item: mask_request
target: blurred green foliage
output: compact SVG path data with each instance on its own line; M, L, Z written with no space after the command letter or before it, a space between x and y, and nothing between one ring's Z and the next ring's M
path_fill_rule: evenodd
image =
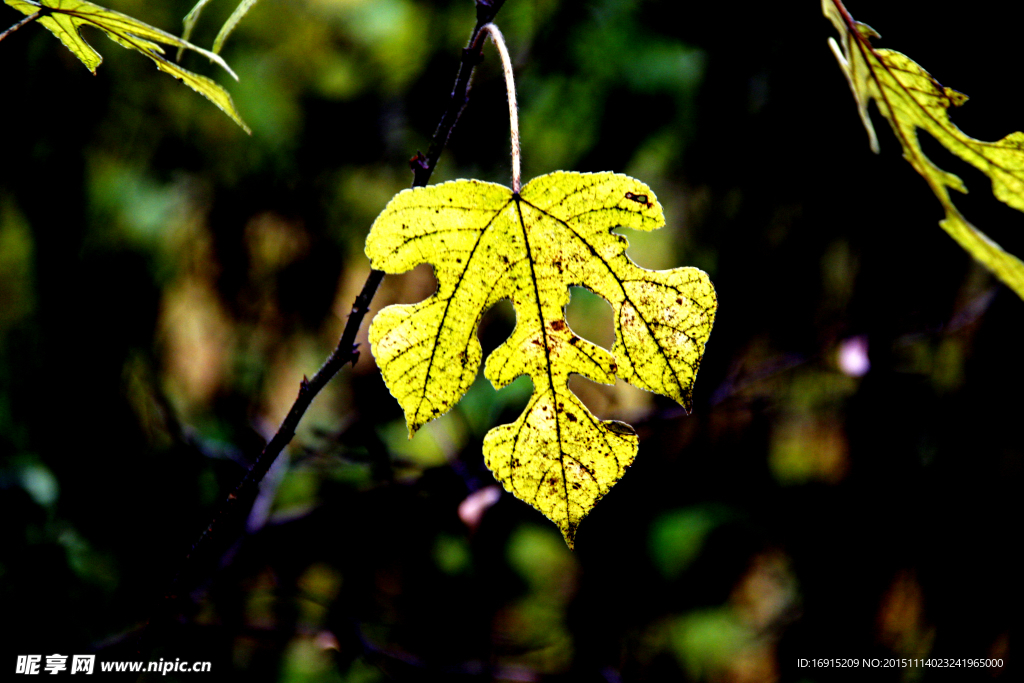
M366 350L319 397L241 529L220 538L217 555L190 563L173 627L162 633L150 658L211 660L218 680L285 681L483 680L728 681L833 680L834 673L796 668L798 657L1004 657L997 680L1014 680L1022 594L1015 555L1024 464L1019 433L1022 305L935 228L935 201L895 151L871 155L846 86L825 43L831 30L813 3L681 3L664 0L507 0L498 18L517 66L526 178L558 169L626 172L651 185L666 208L664 234L630 235L632 258L645 267L697 266L709 271L722 303L688 417L660 398L580 380L573 388L599 417L633 420L642 438L637 462L581 528L573 555L537 512L503 494L494 505L479 447L488 427L517 416L531 389L526 379L498 393L480 380L456 409L407 442L402 417ZM370 223L391 196L409 184L408 158L429 145L475 16L471 0L262 0L241 22L222 52L242 80L222 80L254 134L249 138L216 108L120 48L97 41L106 63L93 78L46 31L28 25L2 42L5 135L0 171L0 610L9 625L2 667L18 654L97 653L101 661L133 659L134 639L195 540L288 409L302 376L313 373L335 344L368 269L361 247ZM1023 9L978 2L953 17L908 4L863 0L850 10L972 99L955 120L984 139L1020 128L1021 95L991 63L1013 64ZM432 180L470 177L508 183L508 114L498 61L488 46L466 109ZM970 194L957 204L1011 252L1023 253L1019 215ZM117 0L110 7L176 32L190 2ZM569 324L600 344L611 320L606 304L574 290ZM386 281L373 306L423 299L435 286L428 268ZM515 318L506 304L486 316L479 330L486 353L507 337ZM235 3L208 5L192 39L207 47ZM970 185L985 185L973 170L942 159ZM184 55L184 66L220 79L202 59ZM871 680L903 680L892 670Z

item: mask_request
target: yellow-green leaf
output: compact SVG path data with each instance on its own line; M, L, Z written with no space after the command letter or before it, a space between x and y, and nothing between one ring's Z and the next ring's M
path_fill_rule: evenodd
M960 178L937 167L921 150L917 129L925 130L949 151L977 168L991 178L995 198L1024 212L1024 132L1015 132L996 142L985 142L969 137L949 120L949 109L963 104L968 98L963 94L941 85L924 69L905 55L891 50L873 48L870 39L881 37L872 28L853 19L840 0L822 0L823 11L839 32L842 48L830 37L829 43L846 76L856 101L861 119L868 133L872 150L878 152L878 141L868 114L868 102L874 101L879 112L889 123L903 150L904 156L925 180L941 203L946 214L940 225L969 253L1024 299L1024 262L1004 250L964 218L949 198L949 189L967 192Z
M439 286L436 293L419 304L388 306L376 316L369 331L372 348L388 387L404 409L410 433L455 405L476 378L482 353L476 332L483 313L499 300L511 299L518 318L512 334L486 361L485 376L499 389L525 373L535 388L524 413L514 423L491 429L484 441L484 461L507 490L539 510L558 525L571 548L579 522L623 474L636 455L638 437L627 423L598 420L567 387L572 372L611 385L617 376L638 387L669 396L690 410L693 383L714 318L718 301L707 275L694 267L652 272L636 265L626 256L627 238L610 231L617 226L651 231L664 225L662 209L649 187L631 177L610 173L585 174L558 172L535 178L518 195L501 185L468 180L403 191L388 204L371 228L365 249L375 269L401 274L422 263L432 264ZM578 337L567 325L564 314L572 284L585 287L604 297L613 306L616 340L611 352Z
M214 43L212 48L214 53L220 53L224 43L229 36L241 20L256 3L258 0L242 0L232 13L221 28L215 38Z
M110 39L126 48L139 52L152 60L161 71L168 73L211 101L247 132L251 133L237 111L229 94L219 85L207 77L193 73L166 59L161 44L192 50L208 58L222 67L233 77L238 78L221 57L170 34L121 13L101 7L85 0L3 0L9 5L26 15L41 13L37 21L51 31L93 74L102 61L102 57L80 34L82 26L91 26L104 32Z
M211 0L198 0L197 4L187 13L183 20L183 26L182 39L186 41L189 40L204 8ZM179 47L176 58L180 61L184 50L184 47Z

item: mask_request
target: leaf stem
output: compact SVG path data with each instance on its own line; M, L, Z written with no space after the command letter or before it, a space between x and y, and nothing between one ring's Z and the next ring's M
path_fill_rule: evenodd
M480 62L482 55L482 43L480 39L483 32L483 27L490 23L506 0L476 0L477 21L466 47L462 51L462 57L459 69L449 102L428 147L426 156L419 152L409 161L414 174L413 188L426 185L457 122L468 101L468 92L475 66Z
M489 34L491 39L498 51L501 58L507 92L511 138L512 188L513 192L519 194L521 187L521 151L516 94L512 65L502 33L494 23L489 23L482 28Z
M0 41L4 40L8 35L13 33L22 27L38 18L44 13L41 9L33 14L27 16L4 31L0 36Z

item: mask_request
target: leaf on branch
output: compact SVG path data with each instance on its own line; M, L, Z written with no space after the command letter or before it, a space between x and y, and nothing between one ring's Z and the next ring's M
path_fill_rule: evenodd
M197 4L187 13L183 20L183 26L182 39L186 41L189 40L204 8L211 0L198 0ZM180 61L184 50L183 46L178 48L176 59Z
M256 3L258 0L242 0L223 25L215 38L214 43L212 48L214 52L219 54L226 40L236 27L241 20Z
M440 288L420 304L388 306L377 315L370 328L370 343L388 387L404 409L410 433L453 408L475 379L483 355L476 331L484 311L502 299L512 300L518 318L511 336L486 360L485 375L499 390L525 373L535 388L524 413L513 423L489 431L483 445L484 461L507 490L532 505L558 525L571 548L579 522L624 474L636 455L638 439L630 425L597 419L567 387L572 372L602 384L614 384L616 375L637 387L669 396L690 410L693 383L717 309L716 294L706 274L694 267L652 272L636 265L625 254L629 241L610 230L616 226L650 231L664 225L662 209L649 187L631 177L610 173L585 174L558 172L535 178L517 196L507 187L467 179L399 192L373 224L365 247L373 268L390 273L403 273L422 263L432 264ZM611 352L580 338L568 327L564 315L571 285L583 286L605 298L614 308L616 340Z
M939 224L962 246L1024 300L1024 263L1007 252L964 218L951 201L948 188L967 193L961 178L937 167L923 152L920 146L917 129L925 130L949 151L977 168L991 179L995 197L1017 210L1024 211L1024 132L1015 132L996 142L984 142L966 135L949 120L949 108L963 105L968 96L941 85L925 70L905 55L891 50L873 48L870 39L881 37L872 28L853 19L840 0L822 0L823 14L836 26L843 48L830 37L829 43L846 76L856 101L861 119L868 133L872 150L878 153L878 141L868 114L868 102L873 100L879 112L889 123L903 150L904 156L925 180L943 206L946 216Z
M225 41L252 7L256 4L257 0L242 0L223 25L215 38L212 51L219 54ZM184 18L183 23L183 38L187 40L190 36L204 8L211 0L199 0ZM179 48L178 59L180 59L183 48Z
M237 76L221 57L170 34L121 13L101 7L85 0L3 0L6 4L26 15L41 13L37 21L51 31L93 74L102 62L102 57L80 34L82 26L94 27L104 32L110 39L126 48L139 52L154 61L160 70L168 73L211 101L247 132L252 133L238 113L229 94L219 85L207 77L193 73L166 59L161 44L192 50L218 64L237 80Z

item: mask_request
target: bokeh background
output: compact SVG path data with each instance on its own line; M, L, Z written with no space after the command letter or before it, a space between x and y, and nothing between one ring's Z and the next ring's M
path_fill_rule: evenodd
M630 234L632 258L649 268L695 265L710 273L721 303L688 417L669 401L622 386L572 385L598 416L633 421L642 439L636 464L580 527L575 553L567 550L553 524L495 486L480 457L485 431L517 416L531 388L524 380L499 393L481 379L457 408L407 441L404 423L367 350L323 392L267 481L244 530L191 572L171 626L156 639L149 658L210 660L215 681L826 681L844 677L834 670L799 668L799 657L1002 657L1002 670L859 670L850 681L1014 680L1021 635L1022 327L1023 306L938 229L941 209L880 120L881 156L872 155L845 82L825 42L833 32L815 2L679 2L675 0L508 0L498 17L517 67L526 178L559 169L627 172L649 183L665 207L668 225L656 234ZM97 33L87 34L106 59L94 78L42 27L29 25L0 44L0 93L0 610L5 626L2 667L11 672L16 654L99 653L100 659L123 659L200 532L276 428L298 390L332 349L369 268L361 247L372 218L411 180L407 159L426 147L443 110L475 15L471 0L261 0L229 40L223 54L242 78L237 84L193 54L184 64L225 84L254 133L249 138L211 104ZM849 0L850 11L971 101L953 117L970 135L991 140L1024 127L1018 30L1024 9L984 0L947 15L923 3ZM487 48L467 107L432 181L469 177L508 183L508 129L504 87L493 48ZM963 176L973 194L954 198L966 216L1016 254L1024 254L1024 217L993 200L986 178L925 141L932 158ZM610 307L576 289L567 314L573 329L607 347L611 341ZM176 33L188 1L110 0L109 6ZM373 305L422 300L435 286L428 267L386 280ZM480 331L486 352L502 342L514 319L507 303L486 316ZM193 38L207 47L235 3L209 4Z

